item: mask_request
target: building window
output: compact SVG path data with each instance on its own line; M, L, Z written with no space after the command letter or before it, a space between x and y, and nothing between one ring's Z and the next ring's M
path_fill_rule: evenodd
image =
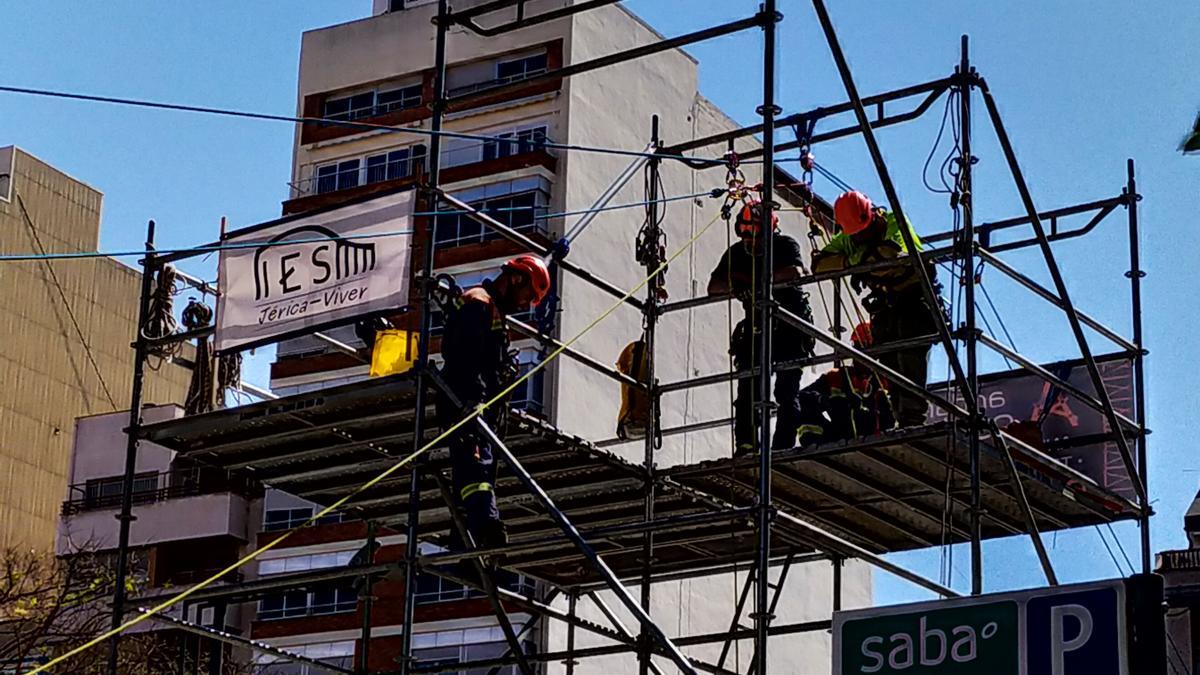
M489 216L511 228L527 234L534 233L548 234L546 220L542 217L548 210L550 191L550 182L540 177L533 176L462 191L453 196L476 208L485 211ZM500 238L498 234L484 227L477 221L463 214L451 213L437 216L435 238L439 246L448 247L482 242Z
M350 581L340 581L315 587L311 590L300 590L266 595L259 601L257 619L262 621L352 612L356 610L357 602L357 594Z
M325 119L341 121L355 121L406 109L419 107L423 100L423 88L421 83L407 86L382 90L374 90L349 96L328 99L323 103L322 115Z
M541 126L533 128L498 134L492 138L483 142L482 157L484 161L530 152L545 145L547 138L547 126Z
M343 642L321 643L282 647L285 651L348 670L354 667L353 661L355 644L352 640ZM263 654L256 658L256 667L253 672L257 675L328 675L334 671L323 669L317 666L280 660L275 655Z
M413 175L417 166L423 166L427 152L426 145L420 144L410 147L369 156L366 159L366 168L365 183L369 184L389 180L395 180Z
M371 155L361 158L348 159L316 167L315 175L315 194L322 194L356 187L362 185L403 178L413 175L419 166L424 166L427 155L427 147L423 143L412 146Z
M453 646L437 647L413 650L413 656L422 667L440 666L444 667L473 661L500 658L509 652L507 642L472 643ZM500 675L518 675L520 671L517 665L509 665L494 671ZM524 641L522 646L526 654L536 654L536 645L530 641ZM492 672L486 670L454 671L466 675L473 675L477 673Z
M546 53L540 54L497 63L496 70L496 84L502 84L523 80L546 72L548 62Z
M384 114L396 111L419 107L423 100L423 87L421 83L401 88L377 92L375 104L375 115Z
M314 507L299 507L295 508L269 509L264 512L263 531L279 531L293 529L306 523L315 513ZM318 519L315 524L322 525L343 522L344 517L342 513L334 512L325 515Z
M324 166L318 167L317 172L317 194L357 187L360 183L360 160L356 158Z
M544 414L544 381L545 369L541 369L524 381L511 393L510 407L538 415ZM520 350L517 356L518 366L518 376L524 376L541 361L541 354L539 350L530 348Z
M259 563L258 572L261 576L277 574L290 573L337 567L343 567L349 564L356 551L352 550L265 559Z
M313 591L311 595L311 603L310 607L312 615L319 615L352 612L357 608L357 593L351 585L336 587L331 587Z
M111 506L119 506L122 501L124 476L116 476L89 480L85 483L85 508L101 508ZM135 475L133 482L131 495L134 503L144 503L154 501L158 488L158 472L147 472Z
M485 597L483 593L476 591L434 575L420 574L417 578L417 589L413 599L420 604L428 604L460 600L471 598ZM505 570L497 570L495 579L498 587L529 597L535 597L535 584L525 577Z
M272 620L307 616L309 606L309 593L305 591L290 591L284 593L274 594L264 597L259 601L258 620Z

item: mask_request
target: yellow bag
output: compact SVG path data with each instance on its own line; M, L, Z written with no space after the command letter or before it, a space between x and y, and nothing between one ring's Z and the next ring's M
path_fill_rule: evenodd
M647 392L627 384L621 384L621 406L618 417L617 436L623 439L637 439L644 438L650 425L650 401ZM646 383L648 372L648 360L644 341L638 340L627 345L621 353L616 364L618 371L642 383Z
M412 368L418 355L417 345L419 337L419 333L396 329L388 329L377 332L372 354L370 370L370 377L386 376L406 372Z

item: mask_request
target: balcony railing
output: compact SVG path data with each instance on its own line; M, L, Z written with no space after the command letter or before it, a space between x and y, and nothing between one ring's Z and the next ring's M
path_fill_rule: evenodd
M446 95L451 98L464 95L491 88L525 80L547 72L547 68L542 68L532 69L521 73L506 77L501 77L489 80L478 82L449 89Z
M1158 571L1200 571L1200 549L1185 549L1183 550L1177 550L1165 551L1158 553Z
M251 496L258 488L257 483L245 477L231 476L227 473L213 468L205 467L139 475L135 479L131 499L134 504L148 504L184 497L231 492L244 496ZM121 508L123 494L121 477L111 477L68 486L70 498L62 504L62 515L68 516L87 511Z

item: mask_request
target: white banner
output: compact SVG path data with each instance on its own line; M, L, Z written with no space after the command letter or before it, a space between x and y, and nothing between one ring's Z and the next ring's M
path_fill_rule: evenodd
M221 243L246 246L220 251L218 282L219 293L215 348L224 351L262 343L285 335L305 332L357 316L406 306L409 296L414 190L407 190L316 214L247 228L227 234Z

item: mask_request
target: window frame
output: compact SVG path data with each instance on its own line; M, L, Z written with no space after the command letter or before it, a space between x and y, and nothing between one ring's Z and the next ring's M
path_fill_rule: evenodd
M549 71L548 52L543 50L542 52L504 60L497 61L494 69L494 84L508 84L514 82L522 81ZM502 75L502 71L506 66L510 66L521 63L522 67L519 74ZM529 62L538 59L542 60L542 66L531 69L528 66Z

